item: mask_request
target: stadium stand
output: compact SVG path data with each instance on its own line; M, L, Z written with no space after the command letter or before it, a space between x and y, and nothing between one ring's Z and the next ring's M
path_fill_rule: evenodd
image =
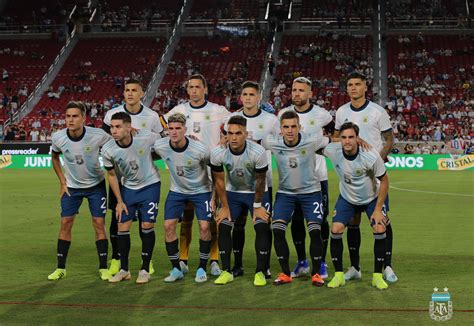
M0 110L0 121L4 121L11 112L10 110L16 110L23 102L29 94L36 86L46 72L63 45L59 41L35 39L26 41L22 40L2 40L0 47L0 70L2 74L2 83L0 83L0 94L2 94L2 110ZM11 105L12 99L18 105Z
M362 71L367 75L370 85L372 78L372 40L371 36L357 37L333 33L329 35L310 36L294 35L287 35L283 37L282 45L277 61L277 65L271 99L273 105L278 109L290 105L291 86L292 80L299 76L310 77L313 81L314 102L324 100L320 105L326 108L336 108L348 101L344 86L341 86L341 80L349 73L355 70Z
M469 135L472 131L471 122L472 116L472 89L474 74L474 49L472 37L467 37L439 35L419 35L415 36L402 36L390 38L388 42L388 75L389 100L387 105L391 112L398 138L402 140L409 139L428 141L429 140L448 140Z
M262 36L255 36L228 38L220 37L209 38L205 37L183 37L178 45L167 72L161 84L157 101L161 104L160 106L165 112L170 109L186 96L183 84L187 76L197 72L205 75L208 81L210 92L209 100L221 104L226 104L230 107L230 100L236 100L236 95L242 82L248 79L259 81L267 48L267 42Z
M158 41L154 38L100 38L96 39L81 39L49 89L28 117L28 124L36 119L41 119L43 128L53 127L68 101L75 99L87 102L89 110L88 123L94 123L101 126L101 118L104 112L114 104L121 101L124 78L131 76L141 79L146 86L157 64L157 60L163 51L164 41ZM99 112L92 119L90 113L93 107L99 107Z

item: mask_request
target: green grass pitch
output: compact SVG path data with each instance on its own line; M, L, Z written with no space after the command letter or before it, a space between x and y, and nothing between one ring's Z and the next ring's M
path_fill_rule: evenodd
M394 251L393 266L401 280L383 292L370 286L373 263L373 240L366 218L362 224L361 264L363 272L363 280L351 282L341 289L318 288L311 286L310 279L296 279L292 284L277 287L270 285L260 289L252 285L255 262L253 246L254 232L249 223L247 227L244 261L246 274L227 286L214 286L212 276L208 283L195 285L193 273L175 284L164 284L163 279L171 268L165 251L162 223L163 204L168 188L168 173L162 173L162 196L153 262L157 271L149 284L140 286L134 283L140 263L138 231L135 224L132 230L131 270L133 281L111 284L98 280L97 261L94 237L87 206L83 205L73 230L73 239L67 263L68 277L58 282L49 282L46 277L56 266L55 254L59 219L58 183L52 170L1 170L0 175L0 228L1 246L0 263L2 274L0 285L0 325L19 324L149 324L153 323L197 325L206 324L235 325L324 324L434 324L429 316L428 309L434 287L448 287L455 311L449 324L474 324L474 212L472 203L474 198L474 175L472 171L456 172L421 171L390 171L390 215L394 231ZM335 175L330 171L330 196L332 209L337 195L337 183ZM190 265L192 272L197 264L197 233L195 228ZM272 271L275 276L280 268L272 252ZM288 230L292 265L296 258ZM349 263L346 246L344 258L344 267ZM330 276L333 271L329 256Z

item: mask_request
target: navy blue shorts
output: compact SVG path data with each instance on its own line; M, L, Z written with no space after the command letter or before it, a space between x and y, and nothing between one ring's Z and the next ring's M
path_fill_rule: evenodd
M88 198L89 209L92 217L99 217L104 218L106 214L107 208L107 197L106 190L105 181L104 181L93 187L84 189L71 188L67 188L71 196L64 194L61 199L61 216L66 217L73 216L77 214L84 198Z
M298 204L300 205L305 219L309 222L314 222L321 224L323 220L323 208L321 192L317 192L306 194L289 194L277 192L274 208L273 220L283 220L288 223L290 221L294 211Z
M231 216L232 220L235 221L241 216L247 216L249 211L253 219L253 206L255 198L255 193L241 193L237 192L227 191L227 198ZM272 206L271 205L269 192L268 191L264 193L262 200L262 205L267 211L271 213Z
M196 216L198 220L206 221L210 221L212 217L212 213L210 209L210 204L212 192L208 192L197 194L186 194L169 191L165 204L165 211L164 218L165 220L174 219L181 219L186 206L189 202L193 205Z
M350 203L346 200L340 195L339 196L335 206L334 214L332 222L338 222L343 224L346 226L348 225L354 215L354 214L364 212L364 210L366 214L369 219L373 213L377 202L377 197L369 203L365 205L355 205ZM382 210L385 217L387 214L388 197L387 197L383 206Z
M161 181L136 190L127 188L123 186L121 188L121 194L124 202L127 207L129 215L123 212L121 220L119 223L123 223L134 219L137 213L142 222L146 222L155 223L158 212L158 206L160 198L160 193Z

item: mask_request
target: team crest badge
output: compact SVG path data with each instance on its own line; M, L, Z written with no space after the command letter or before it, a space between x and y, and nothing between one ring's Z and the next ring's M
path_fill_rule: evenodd
M363 119L363 123L366 124L367 124L369 120L368 116L364 116Z
M301 155L306 155L306 153L307 153L305 149L302 149L301 151Z
M249 168L250 169L252 165L250 161L249 161L245 162L246 169L247 168Z
M86 153L90 153L92 151L92 147L89 145L85 145L84 150Z
M312 126L316 125L315 124L315 120L310 120L309 124Z
M201 129L200 122L194 122L193 125L193 132L196 133L200 133Z
M210 115L208 114L205 115L205 120L209 121L210 119Z
M146 128L147 125L146 122L142 122L141 125L142 128Z
M137 162L134 160L129 163L131 169L135 171L138 170L139 167L138 166Z
M191 166L192 164L192 160L190 159L186 162L188 166Z
M362 174L362 170L360 169L355 169L355 175L357 176L361 176Z
M429 311L431 319L438 321L446 321L452 318L453 312L453 307L450 295L447 288L445 287L443 292L438 292L438 288L434 288L434 292L433 292L429 306Z
M289 167L292 168L296 168L298 167L298 163L296 158L294 157L290 157L289 160Z
M84 164L84 159L82 155L75 155L75 161L77 165L81 165Z
M258 126L258 128L262 130L263 128L264 130L264 125L260 123Z
M145 153L145 149L143 148L139 148L138 150L138 154L139 156L143 156Z

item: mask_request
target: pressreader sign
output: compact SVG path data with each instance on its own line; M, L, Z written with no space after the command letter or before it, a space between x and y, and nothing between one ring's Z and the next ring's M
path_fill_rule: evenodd
M0 143L0 151L1 155L38 155L51 154L51 143Z

